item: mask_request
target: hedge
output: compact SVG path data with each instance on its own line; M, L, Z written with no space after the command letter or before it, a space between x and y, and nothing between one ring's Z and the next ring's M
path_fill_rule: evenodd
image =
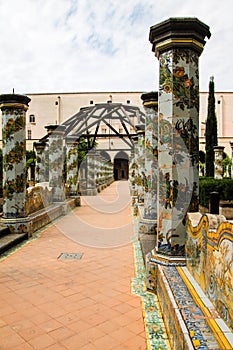
M229 178L217 179L215 179L211 177L200 177L199 188L199 194L200 204L208 208L209 207L209 203L210 193L213 192L219 192L220 198L222 200L228 200L233 201L233 179Z

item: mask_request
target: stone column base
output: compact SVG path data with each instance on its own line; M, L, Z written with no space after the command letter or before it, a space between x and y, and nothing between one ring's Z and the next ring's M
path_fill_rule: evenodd
M8 227L11 233L16 234L20 234L27 233L29 238L31 235L32 237L32 221L29 217L26 217L22 218L17 218L13 219L1 218L1 220L0 222L2 226L7 227Z
M86 189L82 190L81 194L83 195L81 196L96 196L97 194L97 190L96 188L94 189Z
M186 266L186 258L181 256L173 256L163 255L158 253L153 250L151 252L147 254L146 259L145 266L146 264L146 285L148 290L152 290L156 292L157 288L157 282L158 266L162 265L163 266Z
M143 217L141 218L140 218L138 226L138 233L141 234L152 234L156 235L157 231L156 232L157 224L157 220L155 220L147 219Z

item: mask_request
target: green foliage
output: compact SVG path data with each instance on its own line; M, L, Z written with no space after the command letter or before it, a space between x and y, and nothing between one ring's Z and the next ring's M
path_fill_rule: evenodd
M26 162L27 168L34 163L35 163L35 160L36 156L34 151L32 150L28 151L30 150L26 150Z
M200 177L199 189L199 193L200 203L202 206L209 207L209 203L210 193L213 192L219 192L220 198L220 199L225 200L233 200L233 179L228 178L220 179L215 179L211 177Z
M78 166L79 168L81 164L84 159L85 159L86 155L90 150L88 146L88 142L86 138L80 138L78 146ZM95 141L94 145L94 149L97 145L97 144ZM91 144L93 141L93 140L91 137L90 140Z
M214 88L214 84L213 77L211 77L209 84L208 108L208 114L206 124L206 131L205 135L206 143L206 176L209 177L209 176L213 177L214 175L214 146L217 146L218 143L217 138L217 122L215 110L215 101Z

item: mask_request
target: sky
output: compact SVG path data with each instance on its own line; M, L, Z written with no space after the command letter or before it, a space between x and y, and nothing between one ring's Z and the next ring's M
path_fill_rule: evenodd
M206 40L206 44L199 61L200 79L200 91L208 91L209 79L214 75L215 91L233 91L233 70L232 66L233 48L233 0L227 0L79 0L0 0L0 41L1 45L0 54L0 94L14 91L19 94L69 92L113 91L147 91L158 90L159 65L158 60L154 55L149 38L150 27L172 17L196 17L210 27L211 38Z

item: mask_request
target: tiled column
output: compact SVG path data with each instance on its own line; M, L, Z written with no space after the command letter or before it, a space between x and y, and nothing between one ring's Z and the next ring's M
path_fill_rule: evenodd
M233 141L230 141L231 151L231 159L232 163L231 168L231 178L233 178Z
M214 177L217 179L222 179L224 174L223 163L223 158L224 146L215 146L214 149Z
M78 142L68 138L66 140L66 153L67 171L66 182L69 187L69 191L71 196L77 196L78 188Z
M130 194L132 197L133 193L133 189L134 190L133 186L134 176L134 149L133 151L132 149L131 154L129 161L129 182Z
M205 37L210 37L209 27L195 18L171 18L150 28L150 41L153 45L152 49L159 60L160 67L159 76L159 128L158 161L159 182L158 189L158 200L159 204L157 233L158 237L155 251L159 260L158 254L165 255L165 259L184 262L186 233L186 211L198 211L199 173L199 134L199 59L205 44Z
M36 155L36 182L39 183L44 182L46 181L45 176L45 166L46 162L45 157L45 152L46 142L34 142L34 147Z
M86 191L85 195L90 196L96 195L97 193L96 182L95 163L96 154L95 150L90 150L86 156L86 164L87 168L86 175Z
M49 125L44 127L48 130L47 131L49 136L49 186L53 188L53 202L63 202L65 199L63 181L63 169L64 165L63 146L63 142L64 134L66 127L61 125Z
M138 166L137 162L138 152L138 136L136 135L131 138L132 140L133 146L132 157L130 167L130 171L131 187L132 205L133 206L137 203L138 187L136 181L138 173ZM137 209L136 208L135 213L137 213Z
M9 226L11 233L30 233L30 224L27 218L26 205L26 146L25 129L26 113L30 99L29 97L23 95L11 94L4 95L0 95L0 107L2 111L2 140L3 162L3 214L1 222L4 226Z
M137 188L138 192L137 194L138 200L138 204L143 204L144 202L144 197L145 191L144 191L145 171L145 126L143 125L138 125L136 126L138 138L138 143L137 156L136 160L138 167L138 171L136 179Z
M158 166L158 92L151 92L149 93L145 93L141 96L145 110L145 150L144 154L145 158L145 165L144 188L144 205L143 214L141 219L139 223L139 233L146 234L155 234L156 230L157 222L157 188Z

